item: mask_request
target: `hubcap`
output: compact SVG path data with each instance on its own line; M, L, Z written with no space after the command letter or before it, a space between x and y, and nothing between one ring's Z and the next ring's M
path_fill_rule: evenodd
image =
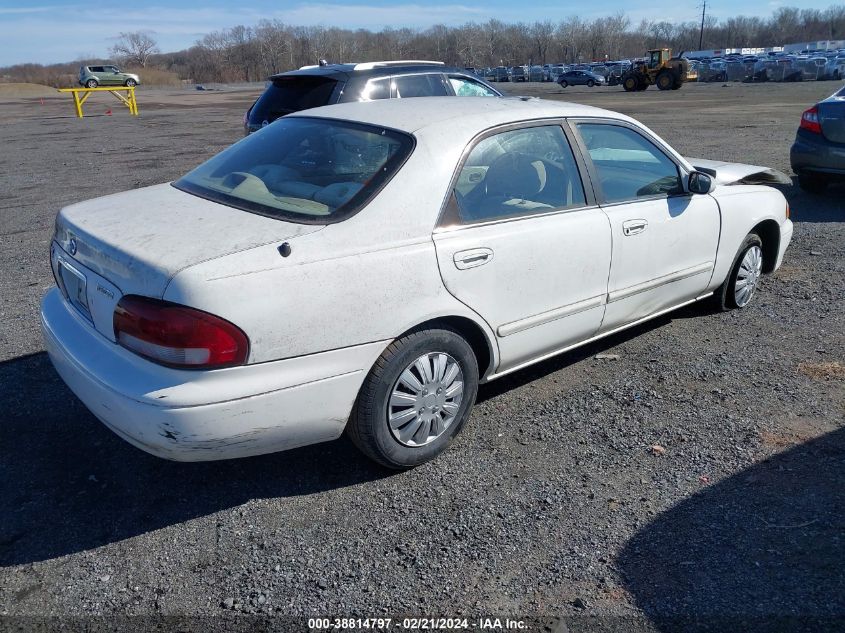
M463 375L459 363L446 353L432 352L421 356L405 368L392 388L387 408L387 419L390 430L395 439L405 446L416 447L431 443L443 434L454 422L463 398Z
M752 297L761 274L763 261L762 252L759 246L754 245L746 251L737 273L737 277L735 285L735 301L738 307L743 307L748 304Z

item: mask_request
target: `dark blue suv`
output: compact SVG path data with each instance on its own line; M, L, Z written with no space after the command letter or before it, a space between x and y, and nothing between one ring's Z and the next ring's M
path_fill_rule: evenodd
M269 78L270 84L244 116L245 135L253 132L286 114L311 108L343 102L428 96L475 96L498 97L503 95L485 81L464 69L445 66L442 62L420 61L385 61L354 64L321 64L275 75Z

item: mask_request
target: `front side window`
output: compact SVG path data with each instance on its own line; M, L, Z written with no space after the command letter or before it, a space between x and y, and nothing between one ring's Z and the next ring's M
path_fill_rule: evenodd
M577 126L597 173L606 202L617 202L682 193L683 189L678 167L654 144L632 129L620 126L605 124L579 123Z
M291 117L284 118L231 146L174 183L175 187L189 193L242 210L276 218L309 223L329 223L349 216L363 206L396 172L413 149L413 138L403 133L375 126L325 119Z
M457 97L458 96L471 96L494 97L498 95L489 88L481 83L465 77L455 76L450 76L449 81Z
M572 151L560 126L549 125L525 128L499 133L481 140L470 153L459 175L454 191L461 223L469 223L585 205L585 194Z
M393 82L394 98L404 98L434 96L446 96L448 93L441 74L427 73L425 74L418 74L399 76L393 77Z

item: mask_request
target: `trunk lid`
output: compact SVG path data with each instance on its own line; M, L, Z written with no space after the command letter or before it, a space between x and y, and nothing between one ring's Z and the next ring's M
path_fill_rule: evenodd
M836 143L845 143L845 97L835 96L818 104L818 115L823 134L827 139Z
M176 189L168 183L93 199L63 208L57 216L55 240L66 256L114 286L119 295L134 294L160 298L172 277L181 270L204 261L266 244L284 241L322 229L321 225L303 225L257 215L203 199Z
M767 167L694 158L685 158L689 163L693 165L695 169L711 176L717 184L722 185L743 184L756 185L791 184L791 179L783 172Z

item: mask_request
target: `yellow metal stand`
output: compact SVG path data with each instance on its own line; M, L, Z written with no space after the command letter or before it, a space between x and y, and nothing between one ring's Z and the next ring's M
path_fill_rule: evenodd
M138 116L138 108L135 95L135 86L131 87L108 87L86 88L75 88L57 89L59 92L72 93L77 117L83 118L83 105L90 95L94 92L109 92L113 95L127 107L132 115ZM125 91L126 95L121 94Z

